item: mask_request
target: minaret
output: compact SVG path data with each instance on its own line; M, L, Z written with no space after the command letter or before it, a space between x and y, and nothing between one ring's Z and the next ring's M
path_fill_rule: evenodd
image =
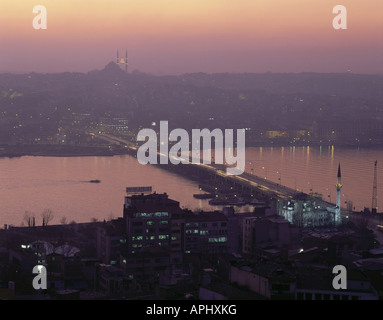
M336 187L337 195L336 199L335 218L335 225L337 225L341 223L341 191L342 187L341 180L341 175L340 162L338 167L337 182Z
M121 64L122 65L126 66L125 67L125 71L127 74L128 70L128 51L126 50L125 58L120 58L119 54L119 50L117 50L117 58L116 62L118 66L120 66L122 68Z

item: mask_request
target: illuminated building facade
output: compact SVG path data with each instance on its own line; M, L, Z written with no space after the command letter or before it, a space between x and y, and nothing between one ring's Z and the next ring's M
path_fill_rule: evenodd
M177 201L168 198L167 193L161 194L153 193L146 195L134 195L125 197L124 210L123 212L127 237L127 253L133 253L142 252L152 247L162 247L167 249L172 253L172 263L180 263L182 259L183 224L184 226L182 211Z
M292 199L285 202L279 209L279 214L283 216L285 219L293 224L303 228L333 226L335 225L335 217L336 215L334 210L331 210L318 204L316 199L302 193L298 195Z
M228 219L223 213L217 212L203 212L199 213L191 213L185 215L185 253L198 253L207 256L213 256L219 254L226 253L228 242Z
M341 180L341 171L339 163L337 177L337 183L335 186L337 192L336 205L335 206L325 206L322 201L311 196L303 193L297 195L293 198L283 203L278 209L280 215L293 224L303 228L316 227L327 227L340 225L342 223L341 214L341 191L342 187Z

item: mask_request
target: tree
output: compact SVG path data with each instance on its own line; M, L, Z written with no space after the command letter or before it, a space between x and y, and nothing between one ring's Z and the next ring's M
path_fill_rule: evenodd
M50 209L45 209L42 213L41 215L43 220L42 225L43 226L47 226L49 222L53 219L54 215L53 217L53 211Z
M35 225L35 219L34 214L33 212L25 211L24 217L23 219L26 223L29 226L27 227L31 227Z
M67 219L65 216L60 219L60 223L63 225L67 224Z

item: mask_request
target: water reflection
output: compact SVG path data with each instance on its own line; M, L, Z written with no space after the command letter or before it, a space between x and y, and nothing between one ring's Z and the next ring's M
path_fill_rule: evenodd
M42 211L47 208L52 209L55 217L52 223L57 223L65 216L67 221L86 222L92 219L103 220L112 214L115 217L122 216L122 206L124 199L126 186L143 186L150 185L158 193L167 192L169 196L180 202L181 206L193 209L211 209L207 202L194 199L193 194L198 192L198 184L151 165L143 166L138 164L137 160L129 156L117 156L113 157L73 157L69 158L61 157L26 157L10 159L0 159L0 201L1 205L0 220L0 225L6 224L21 225L25 211L33 212L38 220ZM83 183L96 179L101 180L101 183Z
M37 157L8 158L0 159L0 226L6 223L20 225L27 210L35 213L38 219L44 209L49 208L54 212L54 223L59 223L62 217L66 217L67 221L86 222L93 218L103 220L112 215L119 218L122 214L122 207L126 186L152 186L156 192L167 192L170 197L180 202L181 206L194 210L198 209L209 210L219 209L208 205L208 201L193 199L193 194L199 192L198 184L151 165L141 166L134 157L127 156L117 156L113 157L75 157L71 158ZM358 211L371 206L374 162L378 160L378 209L383 207L383 198L379 185L383 178L383 166L379 163L379 159L383 159L383 150L348 148L341 148L332 146L316 147L268 147L246 148L246 171L250 173L307 193L314 192L321 194L324 199L335 201L335 187L338 163L341 163L342 173L342 205L346 207L351 202ZM82 183L94 179L102 180L100 184Z
M325 147L298 147L292 146L289 148L280 147L278 153L276 147L270 148L265 147L261 148L248 148L246 157L253 160L254 164L253 171L255 175L271 180L278 183L281 179L281 171L283 174L283 184L291 188L308 193L313 192L321 194L324 199L330 200L334 200L337 171L338 163L341 163L342 171L342 182L343 186L342 203L345 207L349 201L353 202L356 210L363 210L365 206L370 209L372 194L373 172L374 163L376 159L383 159L383 149L344 148L332 146L327 147L327 153L323 151ZM383 180L383 172L382 168L378 168L378 186L379 184L379 178ZM383 208L383 197L379 197L379 190L378 192L378 207Z

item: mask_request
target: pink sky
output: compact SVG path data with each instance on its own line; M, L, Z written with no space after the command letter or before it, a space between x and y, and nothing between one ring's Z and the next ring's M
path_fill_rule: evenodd
M178 74L188 72L345 72L349 66L354 73L383 73L383 1L378 0L266 0L109 0L2 0L0 23L0 71L23 72L51 72L74 71L84 72L102 68L110 61L115 60L117 48L122 52L129 51L130 70L138 69L145 72L167 74ZM341 3L348 9L348 30L334 30L332 26L332 8ZM45 5L48 13L48 30L33 30L32 23L34 16L32 10L35 5Z

